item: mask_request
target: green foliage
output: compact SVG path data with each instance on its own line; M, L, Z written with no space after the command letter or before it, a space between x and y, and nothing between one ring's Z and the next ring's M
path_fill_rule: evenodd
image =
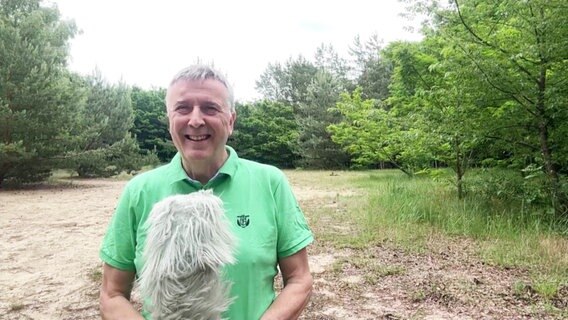
M396 117L394 113L377 106L375 100L363 100L361 93L361 89L357 88L352 94L343 93L340 100L332 111L340 113L344 118L341 123L329 126L328 130L332 133L332 140L341 145L354 157L354 164L360 166L367 166L381 162L387 162L411 176L415 170L423 166L425 161L429 161L427 151L423 146L427 142L419 131L409 125L408 119Z
M68 52L68 41L77 33L74 23L60 20L58 9L40 6L40 0L1 0L0 5L0 166L0 186L6 181L13 183L23 183L43 180L48 174L49 170L57 166L57 158L61 156L67 143L67 134L74 112L75 103L78 99L78 93L65 69Z
M363 100L361 96L361 89L359 88L354 91L352 95L345 93L341 94L341 99L331 111L339 113L344 117L344 121L338 124L329 126L328 129L331 132L333 141L343 146L347 152L354 156L354 163L360 165L368 165L385 159L387 157L381 157L379 148L380 138L374 135L379 131L380 124L374 120L381 117L372 117L376 113L384 114L383 110L374 108L374 100Z
M92 149L112 144L122 139L124 135L133 125L133 113L130 92L130 88L123 84L114 85L108 84L96 70L94 75L86 78L87 97L86 103L82 109L79 118L81 129L86 129L86 132L81 133L81 145L88 149Z
M131 131L136 137L141 149L150 152L155 152L162 163L167 162L175 155L176 151L175 147L172 142L168 129L166 110L164 101L166 93L164 89L158 89L144 90L137 87L133 87L131 95L135 118L134 119L134 125Z
M457 52L461 62L455 61L456 66L460 65L465 80L478 79L470 82L477 88L478 100L486 110L485 137L492 140L504 141L512 164L520 170L530 163L541 167L546 176L549 198L557 214L568 215L568 196L561 187L567 157L565 143L567 132L564 125L568 120L567 100L568 62L565 55L568 50L568 9L561 0L498 1L483 3L476 0L463 1L452 1L450 6L444 8L435 1L417 1L423 3L435 3L424 6L432 17L432 33L442 37L445 45L442 51L449 61L454 60Z
M340 146L334 143L326 129L328 125L339 121L340 115L336 113L329 113L327 110L335 105L341 92L350 85L347 75L349 68L346 61L338 56L332 46L321 45L317 50L314 63L300 56L296 59L291 58L283 65L276 63L268 66L257 83L257 88L268 100L281 102L292 107L299 131L297 144L299 148L297 152L301 157L296 165L312 168L345 168L349 163L349 156Z
M389 86L391 81L392 71L392 64L386 59L384 59L382 52L382 43L378 38L377 34L373 34L367 41L363 43L358 35L354 40L352 47L350 49L351 54L355 59L355 68L357 75L355 82L356 86L360 87L363 99L373 99L377 101L381 101L385 99L389 96Z
M133 125L133 113L129 88L123 84L113 85L106 82L99 73L95 73L95 75L85 78L83 82L86 97L78 109L78 114L72 132L73 140L72 149L68 154L67 168L73 169L82 177L110 176L119 173L124 170L131 171L139 169L145 162L143 155L151 153L141 151L135 139L131 137L129 131Z
M395 113L397 117L407 117L410 121L410 126L427 136L423 145L434 160L450 167L454 170L458 197L463 197L462 180L477 150L483 131L482 110L476 102L476 92L471 89L475 87L476 79L472 79L469 70L462 68L464 58L460 53L445 47L442 39L432 36L419 44L401 43L394 43L385 50L394 67L391 88L392 95L386 101L391 107L391 113Z
M298 105L296 117L299 128L299 146L302 156L298 166L319 169L339 169L348 167L350 162L349 154L342 150L341 146L332 141L331 134L327 131L327 127L331 124L340 122L341 118L341 114L329 111L337 102L341 89L341 85L332 74L323 71L319 71L309 86L306 101Z
M466 181L466 191L489 200L494 199L522 203L527 205L536 204L543 206L547 205L547 193L544 187L544 183L545 177L540 168L527 169L533 172L524 176L518 173L503 169L495 168L491 169L486 169L475 171Z
M228 143L234 147L241 157L277 166L283 168L292 168L297 158L297 146L298 130L294 115L291 107L282 103L267 101L260 101L253 104L247 104L237 105L238 118L235 124L234 133L230 138Z
M40 166L31 170L28 170L29 167L33 167L38 158L35 153L27 152L22 141L17 141L19 142L8 144L0 144L0 168L8 168L3 179L0 179L2 187L16 187L22 184L46 180L45 179L50 175L50 166Z
M88 150L74 154L72 158L72 164L80 177L108 177L116 175L122 172L129 174L138 170L147 165L154 166L159 164L159 159L155 154L151 153L144 154L140 153L139 146L134 138L127 134L124 138L107 147Z
M388 74L392 76L389 88L390 96L384 101L361 100L363 88L355 92L352 97L344 95L336 108L346 119L338 126L330 126L335 141L342 144L356 157L355 162L360 165L367 165L378 162L388 162L409 174L421 169L428 168L435 162L450 166L456 171L458 190L472 153L478 140L478 129L480 122L476 114L476 107L465 83L456 79L464 77L458 73L452 74L446 71L456 66L442 64L444 57L435 57L440 48L436 40L417 44L407 43L392 43L380 53L384 58L380 59L376 58L376 62L390 67Z
M109 162L114 168L114 173L117 174L123 171L130 173L139 170L145 166L155 166L160 163L156 154L149 152L141 152L136 140L127 133L125 137L112 145L108 148Z
M308 88L313 78L318 71L318 69L314 64L300 55L297 59L290 58L283 66L279 63L269 64L256 83L257 90L262 93L265 99L282 102L295 106L299 103L305 101L308 93Z

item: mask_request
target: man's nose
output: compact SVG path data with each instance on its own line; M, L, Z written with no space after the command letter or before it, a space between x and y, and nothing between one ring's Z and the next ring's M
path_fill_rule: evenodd
M203 125L204 123L203 119L203 115L199 107L194 107L191 113L189 114L188 125L189 126L197 128Z

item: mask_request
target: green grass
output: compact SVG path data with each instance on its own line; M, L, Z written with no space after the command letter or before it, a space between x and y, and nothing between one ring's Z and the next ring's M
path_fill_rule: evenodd
M357 179L357 184L368 189L370 193L364 221L370 230L381 230L384 225L392 226L396 225L396 238L402 240L423 241L432 230L440 231L448 235L466 236L478 240L483 246L482 254L492 262L505 265L529 266L546 264L544 268L553 273L567 272L568 263L566 255L568 248L568 239L557 233L558 227L549 217L543 218L539 212L519 212L516 206L485 200L471 195L461 200L457 199L455 192L445 185L427 178L409 178L388 172L382 177L380 172L374 172L366 179ZM409 230L412 234L408 235Z
M76 172L72 171L73 170L61 169L55 169L57 170L53 170L50 179L53 180L66 179L70 178L75 177L77 176Z
M53 184L69 183L68 179L79 178L77 172L67 169L58 169L53 171L47 182ZM155 168L154 166L144 166L139 170L135 172L128 173L123 171L116 175L107 178L120 181L127 181L131 179L136 175Z
M100 266L98 266L91 269L88 274L88 278L94 283L101 283L102 279L102 270Z
M338 199L344 206L343 210L332 211L324 208L314 208L312 218L344 221L350 232L335 232L328 230L319 233L339 248L363 249L371 245L389 241L404 249L422 253L434 237L464 237L472 240L480 258L490 264L506 267L518 267L528 271L532 278L531 289L545 299L553 299L560 288L568 286L568 242L566 225L552 218L547 210L512 199L487 198L473 192L468 193L464 199L457 199L455 188L449 182L452 176L447 173L437 173L436 179L426 176L410 178L395 170L340 172L338 176L312 172L292 173L293 180L302 181L316 178L323 186L358 190L358 195Z

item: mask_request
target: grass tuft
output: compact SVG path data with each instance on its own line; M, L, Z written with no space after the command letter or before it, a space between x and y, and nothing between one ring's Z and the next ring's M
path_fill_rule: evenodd
M89 271L88 276L89 280L93 282L98 284L101 283L102 279L102 270L100 266L96 266Z
M21 310L25 308L25 305L21 303L12 303L14 304L10 304L9 309L10 312L16 312Z

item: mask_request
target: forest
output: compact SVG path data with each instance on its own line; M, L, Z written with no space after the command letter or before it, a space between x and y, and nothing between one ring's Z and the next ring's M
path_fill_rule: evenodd
M450 173L456 199L463 199L473 194L518 203L531 208L542 218L566 226L568 214L568 5L562 0L456 0L448 1L406 0L408 17L422 18L422 41L383 43L378 33L366 39L354 37L348 56L341 56L331 45L322 43L312 57L292 56L286 61L269 63L255 83L263 98L252 102L238 102L235 132L228 142L242 157L289 169L330 169L334 170L397 169L409 177L437 179ZM164 102L165 88L144 89L124 83L111 83L97 70L87 77L68 70L69 42L79 32L75 22L62 19L56 5L47 6L38 0L0 0L0 189L44 181L57 169L70 170L80 177L108 177L122 172L135 173L146 167L168 162L175 152L169 136Z

